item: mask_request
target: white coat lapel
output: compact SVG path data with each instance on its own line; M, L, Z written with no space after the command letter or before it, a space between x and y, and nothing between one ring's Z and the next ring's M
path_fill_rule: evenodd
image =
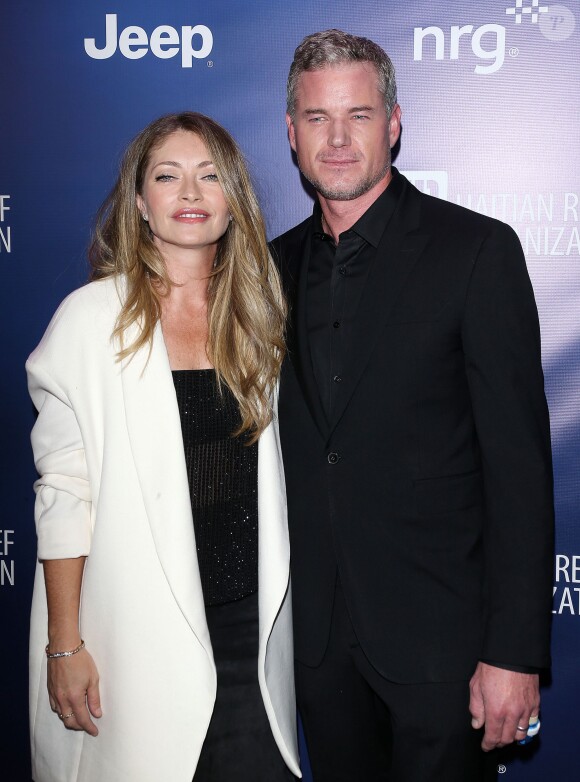
M277 426L271 423L262 434L259 441L258 474L259 546L259 598L260 620L260 648L264 647L286 594L289 580L289 544L287 528L287 516L284 474Z
M297 754L296 719L294 706L295 696L294 692L291 599L289 579L289 560L290 556L287 523L285 483L277 424L272 422L261 435L259 443L258 494L259 516L259 637L258 676L266 710L273 733L285 758L295 773L300 774L294 759Z
M161 565L177 603L194 632L207 650L211 649L205 614L195 543L189 488L179 413L167 352L159 322L155 329L151 354L145 346L131 360L123 360L122 379L128 434L146 511Z

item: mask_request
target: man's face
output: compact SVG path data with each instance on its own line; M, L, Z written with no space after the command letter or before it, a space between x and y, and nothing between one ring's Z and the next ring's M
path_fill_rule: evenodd
M296 152L300 169L319 194L328 200L349 201L358 198L390 178L390 149L397 141L400 131L400 108L396 105L391 118L387 117L382 96L379 90L376 68L370 63L353 63L332 66L302 73L297 83L294 118L286 117L291 147Z

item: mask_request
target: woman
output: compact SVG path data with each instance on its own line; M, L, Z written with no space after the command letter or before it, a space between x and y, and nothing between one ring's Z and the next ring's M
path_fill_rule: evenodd
M153 121L128 147L114 191L102 208L90 254L93 282L67 297L27 364L30 393L39 412L32 438L38 472L36 510L39 561L32 611L31 650L31 718L34 779L38 782L192 782L244 780L275 782L299 775L295 730L288 547L283 470L272 404L283 351L284 306L276 271L269 259L262 219L240 151L225 130L202 114L184 113Z

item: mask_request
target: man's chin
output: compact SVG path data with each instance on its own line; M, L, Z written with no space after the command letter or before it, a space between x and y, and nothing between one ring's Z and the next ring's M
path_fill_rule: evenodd
M302 170L302 173L319 195L328 200L337 201L347 201L354 200L362 196L368 192L384 177L384 173L377 177L360 180L356 182L340 182L328 183L306 175Z
M321 196L328 200L341 201L349 201L358 198L368 192L372 187L374 183L366 181L352 184L330 185L317 181L309 181L317 192Z

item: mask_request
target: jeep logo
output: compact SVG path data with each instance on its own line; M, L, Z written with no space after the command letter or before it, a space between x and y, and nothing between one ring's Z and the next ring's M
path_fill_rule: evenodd
M210 55L213 45L213 36L211 31L206 25L183 26L180 31L169 25L161 25L155 28L149 37L143 28L138 26L126 26L118 35L117 14L105 14L105 43L100 49L95 38L84 38L84 49L91 58L100 60L112 57L118 49L123 57L130 59L140 59L150 51L158 59L168 59L174 57L181 51L181 64L184 69L192 67L193 59L201 59Z

